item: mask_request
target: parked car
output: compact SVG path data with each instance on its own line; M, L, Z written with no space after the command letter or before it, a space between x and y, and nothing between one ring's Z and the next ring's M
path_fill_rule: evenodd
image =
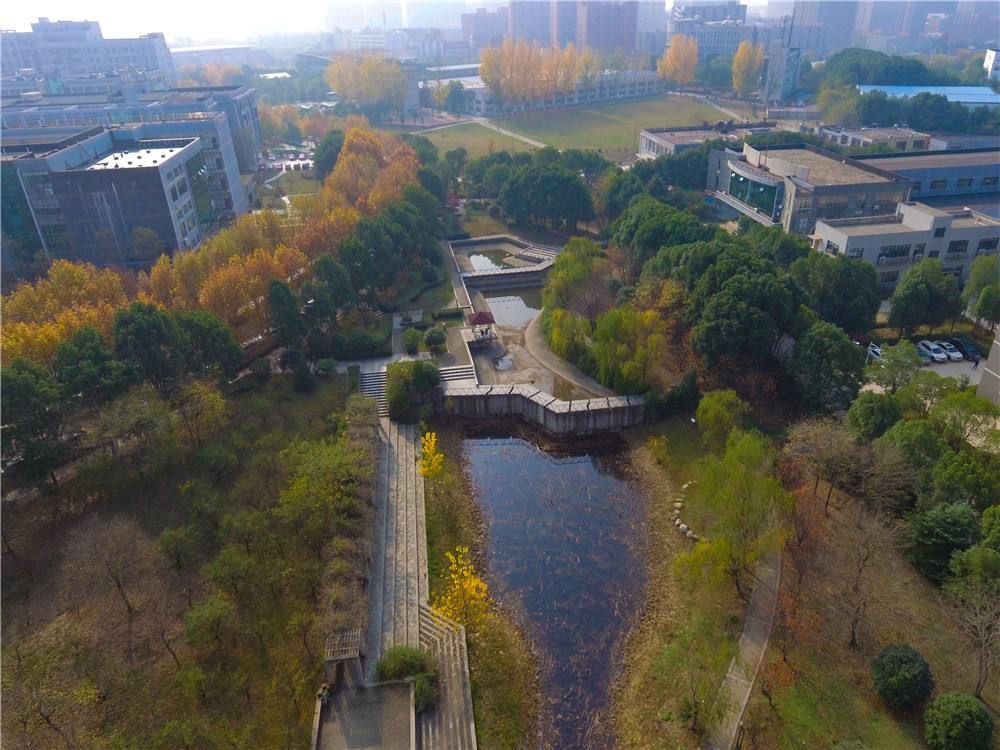
M922 350L918 348L917 350L917 354L920 360L921 366L927 366L931 365L933 361L929 355Z
M946 353L950 361L960 361L964 360L964 354L948 341L944 340L938 340L934 342Z
M974 343L970 340L961 336L955 336L949 340L951 344L963 354L966 360L973 361L981 359L982 355Z
M948 361L948 356L940 346L933 342L928 340L921 340L917 345L918 352L922 351L934 362L942 363Z

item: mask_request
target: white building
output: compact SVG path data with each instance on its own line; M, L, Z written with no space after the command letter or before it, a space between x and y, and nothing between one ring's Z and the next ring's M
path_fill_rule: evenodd
M989 80L995 80L1000 79L1000 49L992 49L987 49L984 61L983 66L987 72L987 76Z
M844 147L860 147L878 145L889 145L900 151L920 151L927 150L931 139L930 135L906 128L896 127L843 127L821 123L812 130L814 134Z
M974 257L982 255L996 254L1000 240L1000 220L968 209L941 210L919 203L899 203L895 215L819 220L816 224L812 239L815 250L835 255L843 253L851 258L862 259L876 266L881 284L887 288L894 287L906 269L925 258L941 258L946 273L965 280Z
M175 75L172 58L162 33L150 33L137 38L105 39L97 21L51 21L43 17L32 25L32 32L3 31L0 40L0 52L5 75L11 75L24 70L32 70L44 76L51 76L63 73L81 74L106 73L121 71L144 71L147 80L161 88L172 85Z

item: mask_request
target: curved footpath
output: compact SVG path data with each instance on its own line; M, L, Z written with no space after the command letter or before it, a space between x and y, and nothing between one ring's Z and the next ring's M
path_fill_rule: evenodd
M617 396L615 392L601 384L552 352L544 338L540 326L540 315L536 315L525 329L525 346L529 353L545 367L574 385L596 396Z

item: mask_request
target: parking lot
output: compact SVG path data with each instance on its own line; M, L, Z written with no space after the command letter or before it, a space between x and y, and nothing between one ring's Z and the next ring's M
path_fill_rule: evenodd
M938 363L927 365L928 368L943 376L959 378L963 374L968 376L972 384L978 385L981 379L985 360L982 360L977 368L973 369L973 363L969 361L952 361L945 363Z

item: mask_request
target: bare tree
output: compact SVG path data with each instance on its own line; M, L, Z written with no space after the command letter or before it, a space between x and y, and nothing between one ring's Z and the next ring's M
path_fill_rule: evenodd
M825 499L824 512L828 512L833 490L841 485L846 472L851 468L856 456L856 445L853 438L845 427L838 421L828 418L801 421L792 428L784 450L785 458L802 465L814 478L813 494L817 493L821 481L825 481L828 486Z
M955 615L962 629L969 637L975 646L977 655L977 679L974 695L980 699L991 669L997 658L1000 651L1000 592L997 587L977 576L969 576L952 582L947 588L954 597Z
M875 564L878 550L894 543L897 533L896 527L883 514L866 508L859 503L861 508L854 522L858 532L853 536L849 562L842 577L841 607L847 620L850 634L849 645L852 649L860 649L861 630L864 624L868 607L875 593L869 586L868 573Z

